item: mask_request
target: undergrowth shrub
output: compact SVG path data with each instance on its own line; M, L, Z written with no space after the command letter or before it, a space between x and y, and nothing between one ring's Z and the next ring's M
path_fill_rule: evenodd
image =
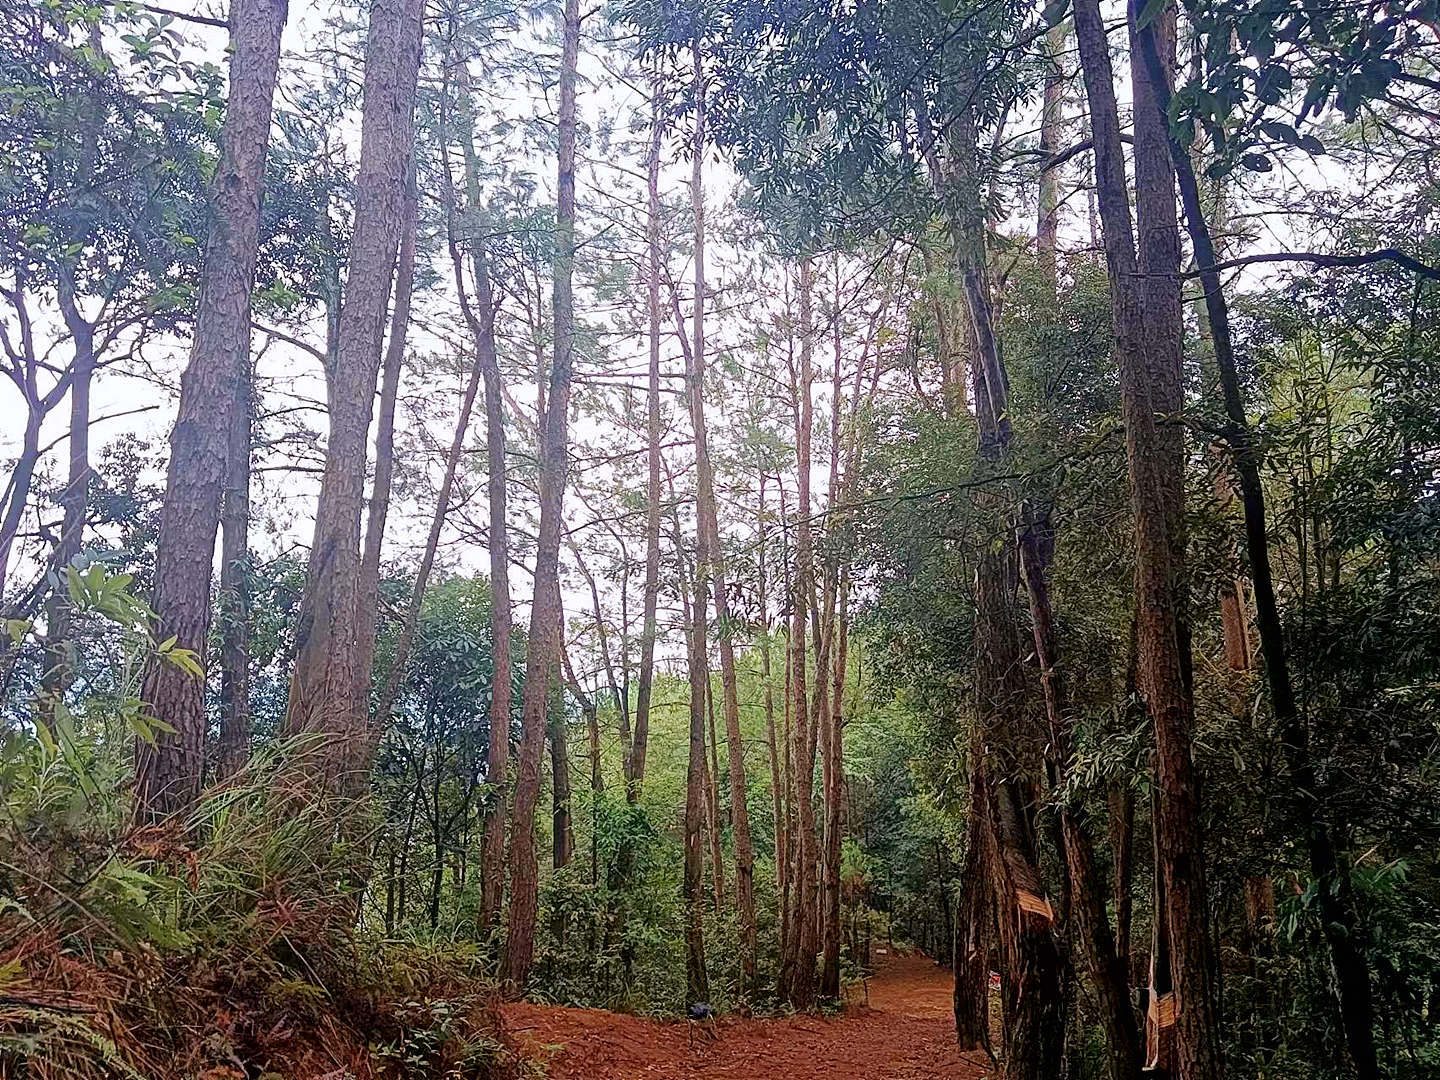
M145 716L133 692L150 657L191 666L194 659L148 638L148 611L126 592L128 579L71 571L71 596L83 613L108 621L117 647L115 669L101 692L82 685L69 701L40 702L32 726L7 730L0 742L0 1077L237 1080L258 1076L299 1080L309 1076L491 1078L511 1075L517 1067L496 1037L495 996L474 952L371 939L354 933L355 859L333 812L288 783L315 747L303 740L270 745L235 778L207 790L189 820L135 827L126 766L132 738L149 738L163 726Z

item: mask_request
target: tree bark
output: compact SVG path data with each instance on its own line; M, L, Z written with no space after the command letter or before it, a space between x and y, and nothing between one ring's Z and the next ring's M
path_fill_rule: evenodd
M1129 998L1128 976L1123 958L1116 951L1106 910L1103 883L1095 864L1094 846L1081 805L1067 802L1060 804L1058 816L1070 886L1070 922L1077 930L1097 995L1109 1052L1109 1070L1113 1080L1136 1080L1141 1070L1139 1036ZM1033 635L1049 729L1049 743L1057 787L1062 790L1072 742L1065 682L1059 666L1059 651L1047 577L1055 538L1047 512L1035 511L1024 505L1018 543L1023 581L1029 598Z
M91 390L96 367L94 327L78 310L73 268L65 266L60 269L57 293L64 320L73 344L74 355L71 366L69 433L67 480L60 498L63 510L61 532L52 557L54 567L61 576L82 549L91 474L89 462L89 428L91 420ZM46 662L41 691L50 701L61 699L74 678L71 662L71 611L67 588L53 590L47 607Z
M1036 1080L1057 1075L1062 1057L1064 1025L1061 1009L1061 963L1053 928L1055 919L1038 867L1031 809L1038 800L1026 763L1027 750L1018 720L1023 717L1024 695L1020 665L1018 629L1012 603L1013 551L991 552L984 554L976 571L976 674L978 718L985 757L985 851L1002 968L1002 1012L1005 1034L1000 1074L1008 1080Z
M26 392L27 409L19 453L7 487L3 518L0 522L0 602L4 602L10 554L28 503L35 469L40 455L40 434L45 412L39 408L27 385L23 388Z
M462 310L473 339L474 357L461 395L454 434L446 457L443 476L407 609L400 630L390 671L378 702L374 731L377 735L388 723L405 676L419 621L419 615L447 515L471 417L485 368L494 365L494 306L478 314L470 303L465 282L464 265L456 233L456 202L449 174L449 155L442 150L442 196L447 214L447 239L454 281Z
M986 849L986 824L989 803L985 778L984 745L977 725L971 739L969 771L970 801L967 815L965 860L961 875L961 894L957 916L957 939L952 960L954 979L953 1005L957 1042L962 1051L990 1050L990 1010L989 1003L990 963L987 929L990 925L991 899L989 894Z
M819 945L816 900L817 843L813 799L815 740L810 714L810 697L807 691L806 650L808 613L814 586L810 483L813 412L811 394L813 343L812 270L809 258L800 260L799 311L801 341L799 369L795 386L797 417L796 436L797 470L796 546L789 648L791 695L795 827L792 848L792 917L780 975L780 996L802 1012L813 1007L815 991L815 960Z
M689 399L696 457L697 487L697 572L709 582L715 610L721 671L723 715L727 736L728 777L731 800L731 825L735 859L740 948L740 996L744 999L756 983L756 920L754 886L754 859L747 803L747 783L738 708L738 687L728 583L721 545L704 406L706 371L705 316L705 226L703 176L705 136L705 98L699 41L693 43L695 129L692 156L691 196L694 231L694 277L693 346L687 350ZM717 862L715 880L720 881L721 871ZM716 816L717 848L720 822Z
M237 394L230 420L227 477L222 502L221 525L222 531L220 595L221 632L220 655L221 677L221 722L216 757L216 778L222 782L238 773L248 761L250 742L250 577L249 544L251 465L254 414L253 369L247 359L247 376Z
M1133 829L1134 815L1134 794L1128 784L1115 783L1108 793L1108 833L1112 867L1112 904L1115 914L1115 952L1127 976L1127 983L1132 977L1132 962L1131 931L1133 903L1132 882Z
M1152 800L1153 849L1155 854L1153 869L1154 902L1145 1031L1145 1070L1162 1079L1180 1075L1175 1019L1176 1007L1172 969L1173 958L1171 946L1170 913L1158 831L1160 816L1158 793Z
M1351 1060L1361 1080L1379 1076L1369 972L1364 955L1357 946L1356 919L1348 869L1341 864L1319 796L1318 781L1309 750L1308 735L1291 682L1270 562L1264 493L1259 474L1260 452L1248 422L1235 360L1225 288L1215 267L1218 261L1190 158L1168 130L1171 90L1165 75L1164 43L1151 26L1136 34L1142 64L1154 89L1153 108L1164 130L1203 287L1210 334L1216 357L1229 426L1226 439L1235 458L1246 525L1246 542L1255 594L1257 621L1267 680L1294 789L1293 795L1301 832L1307 845L1312 874L1322 887L1318 891L1322 920L1339 991L1341 1019ZM1250 658L1238 586L1225 630L1232 666Z
M494 930L502 908L505 880L505 829L508 806L510 721L513 703L511 646L513 620L509 579L508 474L503 381L498 362L495 333L498 311L484 237L473 238L469 258L475 289L475 309L467 321L480 328L475 349L483 379L486 420L486 438L489 566L490 570L492 671L486 770L489 797L483 810L481 888L478 926L486 936ZM480 164L474 141L474 115L468 69L462 61L455 69L468 207L477 214L481 205Z
M1193 705L1189 683L1188 632L1184 622L1183 547L1183 439L1181 430L1179 248L1173 177L1164 127L1155 103L1158 91L1141 64L1132 64L1135 105L1136 208L1139 246L1132 230L1108 49L1096 0L1079 0L1073 9L1094 137L1098 195L1110 281L1136 536L1136 598L1140 690L1155 724L1159 781L1158 829L1176 999L1177 1054L1183 1080L1211 1080L1222 1073L1208 942L1198 780L1191 756ZM1168 49L1173 49L1173 9L1159 15Z
M250 363L250 300L258 251L260 206L282 32L287 15L287 0L235 0L231 22L233 56L229 91L192 354L182 381L178 418L170 439L170 457L156 554L154 608L157 616L156 635L162 641L174 636L178 645L204 657L210 621L210 590L215 543L228 467L232 413L239 406ZM141 694L155 715L175 730L136 743L135 811L137 819L146 822L189 810L200 792L205 724L204 682L167 663L154 662L147 670Z
M689 683L689 754L687 762L684 822L685 843L682 886L687 963L687 996L689 1004L708 1001L708 977L704 953L702 900L704 855L702 848L702 834L708 811L709 784L706 757L706 708L709 678L704 626L708 594L698 570L693 577L687 573L682 547L678 511L676 507L674 522L676 552L680 567L682 605L687 637L687 667ZM720 865L717 852L711 856L717 870Z
M1005 1045L1000 1075L1015 1079L1057 1076L1063 1055L1064 1018L1062 1014L1061 961L1054 934L1054 917L1038 868L1031 807L1037 802L1032 778L1040 769L1039 755L1027 740L1023 685L1020 681L1019 627L1014 603L1017 569L1014 549L1005 544L1002 550L983 553L975 571L975 678L979 748L984 760L985 846L1004 982ZM953 132L956 258L975 343L973 378L980 470L992 469L1010 454L1012 433L1006 376L995 331L987 275L985 221L977 158L975 116L968 110L958 118ZM984 508L995 530L1008 529L1008 512L992 497Z
M549 739L551 750L552 784L552 865L556 870L567 866L572 858L575 844L572 814L572 785L570 773L567 726L562 705L558 704L552 709L549 725Z
M787 839L785 812L785 793L787 784L782 745L777 739L771 646L771 628L768 609L767 550L766 539L767 531L765 489L766 476L762 470L759 481L758 595L760 606L760 660L767 747L771 777L772 819L774 838L774 859L777 893L781 898L781 916L783 921L783 895L786 889ZM780 939L784 942L785 932L782 925Z
M536 553L535 590L527 648L526 676L522 696L522 739L515 790L510 849L512 892L508 915L504 980L508 993L518 994L525 985L533 958L538 895L538 871L534 849L533 827L547 712L552 686L557 682L562 638L560 618L559 558L564 494L568 470L568 417L575 332L573 286L575 235L576 92L580 26L579 0L565 0L562 16L563 33L558 130L556 237L553 291L554 346L547 405L540 424L540 519Z
M725 821L720 802L719 783L718 743L715 721L714 695L707 670L705 700L709 755L706 776L708 796L708 811L707 822L711 852L713 895L713 909L718 915L725 911L725 872L723 856L723 837Z
M659 86L654 91L651 139L647 159L647 296L649 361L647 396L647 498L645 575L640 669L636 694L634 735L626 786L627 802L637 804L643 786L654 672L660 564L661 437L660 422L660 277L661 273L659 183L660 150L663 128L659 114Z
M820 995L834 1000L840 996L840 882L843 768L840 708L843 695L844 664L842 628L838 620L841 571L836 541L834 510L841 498L840 464L843 357L839 260L837 254L833 260L835 292L831 326L833 353L830 422L830 464L827 502L833 514L828 517L823 615L825 641L820 651L822 670L817 671L817 694L824 695L820 732L822 756L822 799L824 810L824 840L821 879L820 944Z
M394 419L402 373L413 286L418 206L415 171L412 161L406 185L403 229L398 253L394 304L382 370L376 441L376 463L366 520L357 601L357 669L365 688L361 699L367 701L372 683L378 621L380 564L394 473ZM371 737L378 742L389 716L377 709Z
M371 745L368 703L361 694L368 684L359 670L360 531L370 427L387 312L405 214L406 178L414 146L414 112L423 12L423 0L373 0L367 41L355 218L334 360L326 374L330 431L306 583L296 622L296 656L283 732L287 735L318 734L315 781L327 792L351 801L363 794Z
M1045 34L1045 57L1046 69L1043 87L1040 143L1039 150L1047 162L1059 151L1066 83L1062 58L1066 42L1066 30L1063 21L1050 27ZM1048 282L1054 285L1058 280L1057 249L1060 197L1060 168L1049 167L1042 170L1038 194L1036 242L1041 269Z

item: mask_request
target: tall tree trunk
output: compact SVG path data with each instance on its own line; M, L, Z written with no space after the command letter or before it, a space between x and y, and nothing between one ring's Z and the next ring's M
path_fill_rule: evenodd
M718 914L725 910L725 874L723 856L723 837L725 821L720 802L719 784L718 740L716 731L714 695L707 671L706 695L705 699L708 734L709 760L707 764L708 808L708 822L712 867L712 880L714 891L714 910Z
M1221 1074L1212 967L1208 943L1198 781L1190 750L1193 707L1188 676L1188 634L1184 623L1183 550L1183 437L1176 415L1180 408L1180 346L1179 247L1172 171L1164 125L1156 104L1157 89L1141 64L1133 64L1136 138L1136 201L1140 244L1132 230L1110 60L1097 0L1077 0L1074 15L1094 138L1098 195L1110 281L1136 536L1136 598L1140 689L1155 723L1160 794L1158 829L1176 997L1178 1066L1183 1080L1209 1080ZM1173 49L1173 9L1158 15L1167 52Z
M704 855L702 848L702 834L709 811L709 782L706 758L706 712L709 678L704 625L707 606L707 591L697 565L696 574L690 576L685 565L677 506L674 521L675 545L680 571L683 618L686 625L689 692L689 754L687 762L684 825L685 843L682 886L687 962L687 997L690 1004L708 1001L708 977L704 953L702 900ZM711 856L716 869L721 868L717 852Z
M254 408L253 379L248 376L238 391L230 419L227 477L222 502L221 525L222 530L220 596L221 635L220 652L221 680L220 702L221 712L220 730L216 756L216 776L222 781L238 773L248 761L250 739L250 578L249 543L251 465ZM247 376L254 374L247 359Z
M843 362L839 255L834 258L835 285L834 308L831 324L833 355L830 426L829 529L825 574L824 622L827 640L823 651L825 668L817 691L828 696L823 712L822 777L824 813L824 839L820 939L821 961L820 994L833 1000L840 995L841 894L840 879L843 822L842 795L844 781L842 719L845 655L848 645L844 608L848 599L848 585L838 548L836 508L842 500L841 463L842 427L841 423Z
M489 508L489 554L490 558L492 669L486 772L490 793L484 812L480 924L488 931L496 925L503 900L505 871L505 830L507 806L509 748L513 694L511 648L513 620L509 579L507 467L503 388L494 343L495 300L488 270L483 264L476 286L482 326L489 326L492 332L482 351L486 420L487 488Z
M1137 1080L1140 1070L1139 1036L1129 998L1128 976L1122 958L1117 954L1106 910L1103 882L1096 867L1094 847L1081 805L1076 801L1061 803L1058 816L1070 886L1070 920L1078 934L1099 1002L1109 1053L1110 1074L1114 1080ZM1034 641L1049 729L1049 742L1057 787L1063 791L1071 744L1068 698L1062 672L1047 577L1054 546L1054 535L1048 512L1036 511L1024 505L1018 543L1022 575L1028 595Z
M1043 88L1040 145L1042 156L1042 170L1038 196L1036 241L1041 270L1052 287L1058 280L1057 250L1060 198L1060 169L1049 164L1060 146L1066 83L1063 66L1066 33L1065 24L1062 20L1048 29L1045 36L1045 58L1046 68Z
M1369 972L1364 955L1357 946L1356 918L1348 868L1342 865L1320 798L1318 781L1309 750L1308 731L1298 707L1290 676L1270 563L1264 494L1259 475L1260 452L1249 426L1235 360L1224 284L1214 267L1218 261L1191 160L1168 129L1171 90L1166 73L1166 41L1150 25L1135 34L1141 62L1153 89L1152 104L1157 123L1163 126L1205 295L1209 328L1217 362L1229 427L1226 436L1235 458L1246 525L1246 542L1255 594L1257 622L1269 689L1291 778L1297 818L1315 878L1325 936L1331 952L1347 1046L1360 1080L1379 1076ZM1232 636L1238 636L1248 655L1242 613L1229 617L1239 628L1227 627L1227 649Z
M1023 715L1024 689L1021 679L1018 631L1012 602L1013 552L1008 551L983 555L976 572L976 677L980 728L984 742L988 873L1002 967L1005 1040L1000 1075L1008 1080L1036 1080L1057 1075L1062 1057L1064 1025L1061 1009L1061 959L1054 936L1054 916L1038 867L1031 808L1038 802L1015 721Z
M573 786L570 775L568 733L563 706L557 701L556 707L552 708L548 727L551 752L552 782L552 865L556 870L567 866L572 858L575 844L572 813Z
M794 701L790 640L791 627L787 625L784 630L782 657L783 676L781 717L783 726L777 733L783 781L782 801L783 829L786 840L786 857L784 866L776 869L780 884L780 967L777 980L777 990L783 997L789 974L786 966L792 941L797 893L795 882L798 871L798 816L796 806L795 752L792 713ZM782 473L777 472L778 506L777 520L781 523L781 597L793 597L794 588L789 536L789 514Z
M1152 802L1154 908L1150 957L1149 963L1145 1039L1145 1070L1157 1077L1164 1078L1180 1075L1175 1017L1177 1007L1172 971L1170 915L1159 837L1160 810L1157 784Z
M448 511L471 417L485 369L494 365L494 310L492 305L479 314L471 304L465 281L464 264L457 237L457 210L452 183L449 178L449 157L442 147L442 196L447 214L447 241L451 260L453 279L467 325L471 333L474 356L460 399L455 430L445 459L444 472L409 602L400 630L390 671L378 701L375 729L377 735L388 723L405 676L419 621L419 615Z
M800 263L800 365L794 389L798 416L796 430L797 472L796 547L789 649L791 692L795 827L792 861L793 918L782 964L780 995L801 1012L813 1007L815 991L815 960L819 945L816 900L817 843L813 799L815 744L807 690L806 649L808 613L814 591L814 571L810 487L813 410L811 394L813 343L812 267L808 257Z
M694 234L694 278L693 345L689 352L689 398L696 456L697 494L698 559L710 584L718 627L723 713L726 729L732 836L736 868L736 885L740 946L740 996L744 999L756 983L756 920L754 886L754 859L747 803L747 782L738 707L738 682L733 640L733 619L729 604L729 590L721 544L704 405L707 356L705 338L705 228L703 167L706 132L704 78L698 38L692 45L695 119L691 187ZM717 863L716 881L722 876Z
M359 669L360 529L370 428L387 312L405 214L407 173L414 147L414 110L424 0L373 0L367 41L360 155L356 180L356 209L334 361L326 375L330 430L306 583L296 622L296 655L283 733L321 733L317 779L327 791L351 801L363 793L371 749L368 701L362 695L368 684Z
M76 265L69 259L62 259L56 274L56 295L74 352L70 367L70 404L67 482L59 499L63 512L61 532L51 559L57 576L62 576L82 550L91 475L89 453L92 385L97 366L95 324L81 314L77 296ZM47 606L46 661L41 682L42 698L52 707L41 711L53 717L53 706L59 703L75 678L75 665L70 662L76 651L71 629L72 615L68 587L52 589ZM92 184L98 161L100 128L105 112L97 86L88 92L76 172L82 183ZM93 23L88 31L92 48L102 47L100 31Z
M91 391L96 365L94 326L78 311L73 268L66 266L60 270L57 292L64 319L72 341L74 354L71 367L69 434L67 478L60 500L63 510L61 532L52 557L57 573L62 575L82 549L91 474L89 462L89 428L91 421ZM67 588L53 589L47 606L46 665L41 683L46 698L57 701L69 687L75 675L70 661L71 647L71 611Z
M1041 769L1023 735L1025 705L1020 669L1019 630L1014 598L1018 567L1012 547L983 554L975 570L975 679L980 751L984 758L985 848L1004 979L1005 1044L1000 1073L1009 1080L1058 1075L1063 1055L1062 963L1054 935L1054 917L1038 868L1031 807L1037 802L1031 778ZM978 167L976 118L968 109L957 118L952 137L957 242L955 255L975 344L973 381L981 474L997 467L1010 453L1011 438L1007 379L996 338L987 277L984 205ZM983 506L995 531L1009 528L1007 509L992 495Z
M1132 884L1133 827L1134 821L1134 793L1127 783L1114 783L1107 794L1108 808L1108 835L1112 866L1112 904L1115 915L1115 951L1128 980L1133 979L1131 933L1133 901Z
M550 689L557 682L563 629L560 620L559 549L563 525L563 500L568 470L568 418L575 333L573 282L575 225L576 92L580 26L579 0L564 0L558 125L557 200L553 295L554 348L547 405L540 421L540 518L535 567L535 592L527 648L526 676L522 697L522 737L515 790L510 846L512 893L508 916L504 980L509 993L519 993L525 984L533 958L539 882L533 831Z
M993 924L990 915L992 910L987 867L987 834L988 798L984 762L984 744L977 725L970 743L969 779L970 795L967 817L965 861L961 873L961 892L957 922L957 937L952 964L954 976L953 1008L958 1046L963 1051L990 1050L990 1008L989 1004L990 960L987 929Z
M1176 1049L1180 1075L1187 1080L1222 1076L1215 967L1210 945L1198 774L1192 758L1193 699L1191 690L1184 510L1185 433L1179 417L1183 409L1182 362L1183 312L1180 284L1180 246L1173 166L1169 154L1168 119L1159 106L1159 95L1169 93L1175 59L1176 15L1171 5L1149 24L1165 60L1157 82L1136 53L1134 37L1141 12L1132 10L1131 34L1138 269L1143 279L1149 401L1142 405L1140 394L1125 395L1122 364L1122 395L1134 402L1125 415L1137 520L1137 599L1141 686L1155 720L1161 799L1159 845L1165 882L1172 978L1176 996ZM1138 441L1128 436L1132 425L1141 429ZM1135 404L1146 412L1136 423Z
M632 805L638 802L644 778L654 671L660 564L661 437L660 420L660 332L661 328L660 283L661 270L659 184L660 149L663 130L660 113L658 81L654 91L651 137L647 159L647 297L649 361L647 395L647 499L645 575L640 669L636 694L634 734L629 775L626 779L626 798Z
M228 467L232 417L248 374L250 347L250 298L258 252L260 206L281 37L288 10L287 0L235 0L231 15L232 57L229 99L223 131L192 355L182 381L178 418L170 439L170 457L156 554L154 607L159 640L176 637L177 645L204 655L210 620L210 589L215 542ZM147 669L141 696L174 731L136 742L135 808L138 820L152 820L190 809L200 790L205 727L204 682L171 665L156 661Z
M760 659L767 748L770 769L774 842L774 859L777 893L781 898L781 917L783 922L783 896L786 886L787 839L785 813L786 770L784 766L783 747L777 740L771 647L771 628L768 610L767 549L766 540L767 531L765 488L766 476L762 470L759 481L758 597L760 605ZM785 932L782 924L780 939L784 942Z
M0 517L0 605L4 602L10 554L28 503L35 469L40 457L40 436L44 413L33 400L27 400L27 409L19 453L5 492L8 499L4 504L3 517ZM12 614L7 607L1 606L7 618Z
M483 811L481 889L478 926L484 936L494 931L502 908L505 879L505 842L511 714L513 705L511 643L513 624L509 575L507 442L505 428L504 386L498 363L495 334L498 311L484 238L474 237L469 251L475 290L475 308L466 320L480 331L476 341L476 353L483 379L486 420L486 438L489 566L490 570L492 668L486 772L489 795ZM481 167L474 140L474 113L467 65L462 62L454 66L468 209L478 214L482 203Z
M394 473L394 420L404 362L404 355L413 287L418 206L415 171L412 161L406 186L403 230L397 260L396 285L389 335L383 360L376 439L376 462L365 526L357 605L357 669L364 684L366 705L372 680L378 623L380 564ZM378 740L390 718L377 710L372 737Z

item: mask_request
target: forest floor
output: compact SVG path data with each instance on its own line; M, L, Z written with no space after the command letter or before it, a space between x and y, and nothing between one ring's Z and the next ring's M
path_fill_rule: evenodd
M982 1055L960 1055L954 1041L950 974L923 955L902 956L888 953L875 956L877 969L866 987L855 987L850 1005L837 1017L744 1018L726 1016L716 1021L714 1040L695 1030L693 1044L688 1022L669 1022L597 1010L563 1008L520 1003L502 1007L501 1022L508 1041L525 1055L545 1064L550 1080L721 1080L977 1080L989 1071Z

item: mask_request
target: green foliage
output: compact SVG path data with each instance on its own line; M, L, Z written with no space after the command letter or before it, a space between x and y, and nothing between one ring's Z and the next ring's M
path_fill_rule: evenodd
M1407 69L1407 60L1419 57L1434 41L1430 28L1438 15L1434 0L1387 6L1383 18L1361 8L1323 6L1291 0L1185 0L1184 9L1197 34L1199 57L1192 78L1175 92L1170 118L1187 146L1202 130L1215 157L1209 173L1220 178L1239 166L1256 173L1274 169L1272 154L1294 148L1311 155L1322 155L1332 138L1323 125L1336 112L1348 122L1377 111L1395 109L1402 119L1415 109L1424 117L1424 106L1409 100L1406 89L1434 85Z
M654 0L634 0L621 6L621 18L639 29L643 51L670 64L687 62L689 42L764 41L765 49L705 48L705 62L713 82L707 96L711 138L730 152L752 186L756 202L780 237L782 250L810 250L830 237L889 235L928 221L937 210L935 188L925 181L926 155L944 151L946 129L961 108L973 111L978 129L994 122L1020 90L1025 66L1013 59L1033 11L1027 4L921 4L890 2L841 6L773 0L715 0L697 5L678 20L672 5ZM674 116L688 111L689 74L672 74L666 88ZM947 217L958 208L957 192L941 192L941 210Z

